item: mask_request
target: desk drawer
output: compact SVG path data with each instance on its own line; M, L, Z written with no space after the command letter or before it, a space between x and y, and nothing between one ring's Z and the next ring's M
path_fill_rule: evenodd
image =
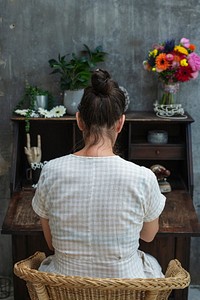
M130 154L130 159L132 160L139 159L143 159L162 160L168 160L166 159L175 160L180 160L184 159L185 146L181 145L175 145L171 144L167 146L165 145L141 145L133 144L131 145Z

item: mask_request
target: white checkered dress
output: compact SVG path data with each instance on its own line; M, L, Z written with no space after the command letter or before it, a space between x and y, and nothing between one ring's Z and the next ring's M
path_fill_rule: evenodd
M165 203L165 198L160 192L156 178L152 171L148 169L127 161L118 156L100 157L82 157L71 154L48 162L43 168L35 195L32 203L34 211L40 216L49 220L55 251L55 255L48 258L42 266L42 270L69 275L76 275L80 276L132 278L137 277L161 277L160 267L154 258L138 250L139 244L139 237L143 222L151 221L157 218L163 210Z

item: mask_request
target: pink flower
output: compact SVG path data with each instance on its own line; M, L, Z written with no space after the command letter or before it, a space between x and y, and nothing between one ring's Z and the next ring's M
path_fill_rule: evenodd
M180 41L180 42L184 47L189 48L190 44L190 43L189 39L185 38L182 38Z
M170 54L166 54L166 57L167 61L171 62L172 61L173 61L174 56L173 55L169 53Z
M199 73L198 71L191 73L193 79L196 79L198 77Z
M160 73L164 70L158 68L156 68L156 72Z
M200 71L200 56L193 52L189 54L188 57L188 62L194 72L199 71Z
M175 70L175 68L179 67L179 65L180 65L178 61L174 61L172 62L172 66Z

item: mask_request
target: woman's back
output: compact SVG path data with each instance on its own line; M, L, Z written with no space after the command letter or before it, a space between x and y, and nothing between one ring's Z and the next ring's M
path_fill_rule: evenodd
M98 277L161 277L160 266L154 258L138 250L140 238L146 241L151 241L154 237L158 230L158 218L164 207L165 198L160 192L156 178L152 171L124 160L114 154L114 146L125 120L126 99L123 92L107 71L98 69L92 74L91 83L85 90L76 115L78 128L83 132L84 147L75 154L56 159L48 163L43 169L33 201L33 208L40 217L45 238L50 249L55 250L55 255L46 259L41 266L41 270L56 272L68 275L74 275Z
M154 174L149 170L126 161L117 156L97 157L88 157L69 155L52 161L45 166L39 184L35 199L40 198L40 205L33 203L33 207L40 216L49 219L54 246L57 258L54 262L54 268L49 270L71 275L106 277L145 277L143 264L138 250L140 233L144 220L153 220L163 210L164 200L157 191L158 186L155 182ZM42 193L39 189L42 184Z

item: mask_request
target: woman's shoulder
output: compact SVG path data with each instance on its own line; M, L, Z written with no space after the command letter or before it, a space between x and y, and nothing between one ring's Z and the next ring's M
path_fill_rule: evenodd
M68 155L67 155L55 158L50 160L45 164L44 168L46 169L51 168L56 166L61 165L70 160L71 156L70 154Z
M150 168L145 167L145 166L137 164L131 161L129 161L123 158L119 157L119 163L123 164L128 168L132 169L136 169L141 172L147 173L151 173L149 174L153 173L150 169Z
M129 175L127 176L137 176L137 177L142 179L147 178L154 181L155 180L155 176L153 172L152 172L150 168L140 165L137 164L131 161L128 161L122 158L121 157L118 163L119 163L119 167L124 170L125 170L125 173Z

